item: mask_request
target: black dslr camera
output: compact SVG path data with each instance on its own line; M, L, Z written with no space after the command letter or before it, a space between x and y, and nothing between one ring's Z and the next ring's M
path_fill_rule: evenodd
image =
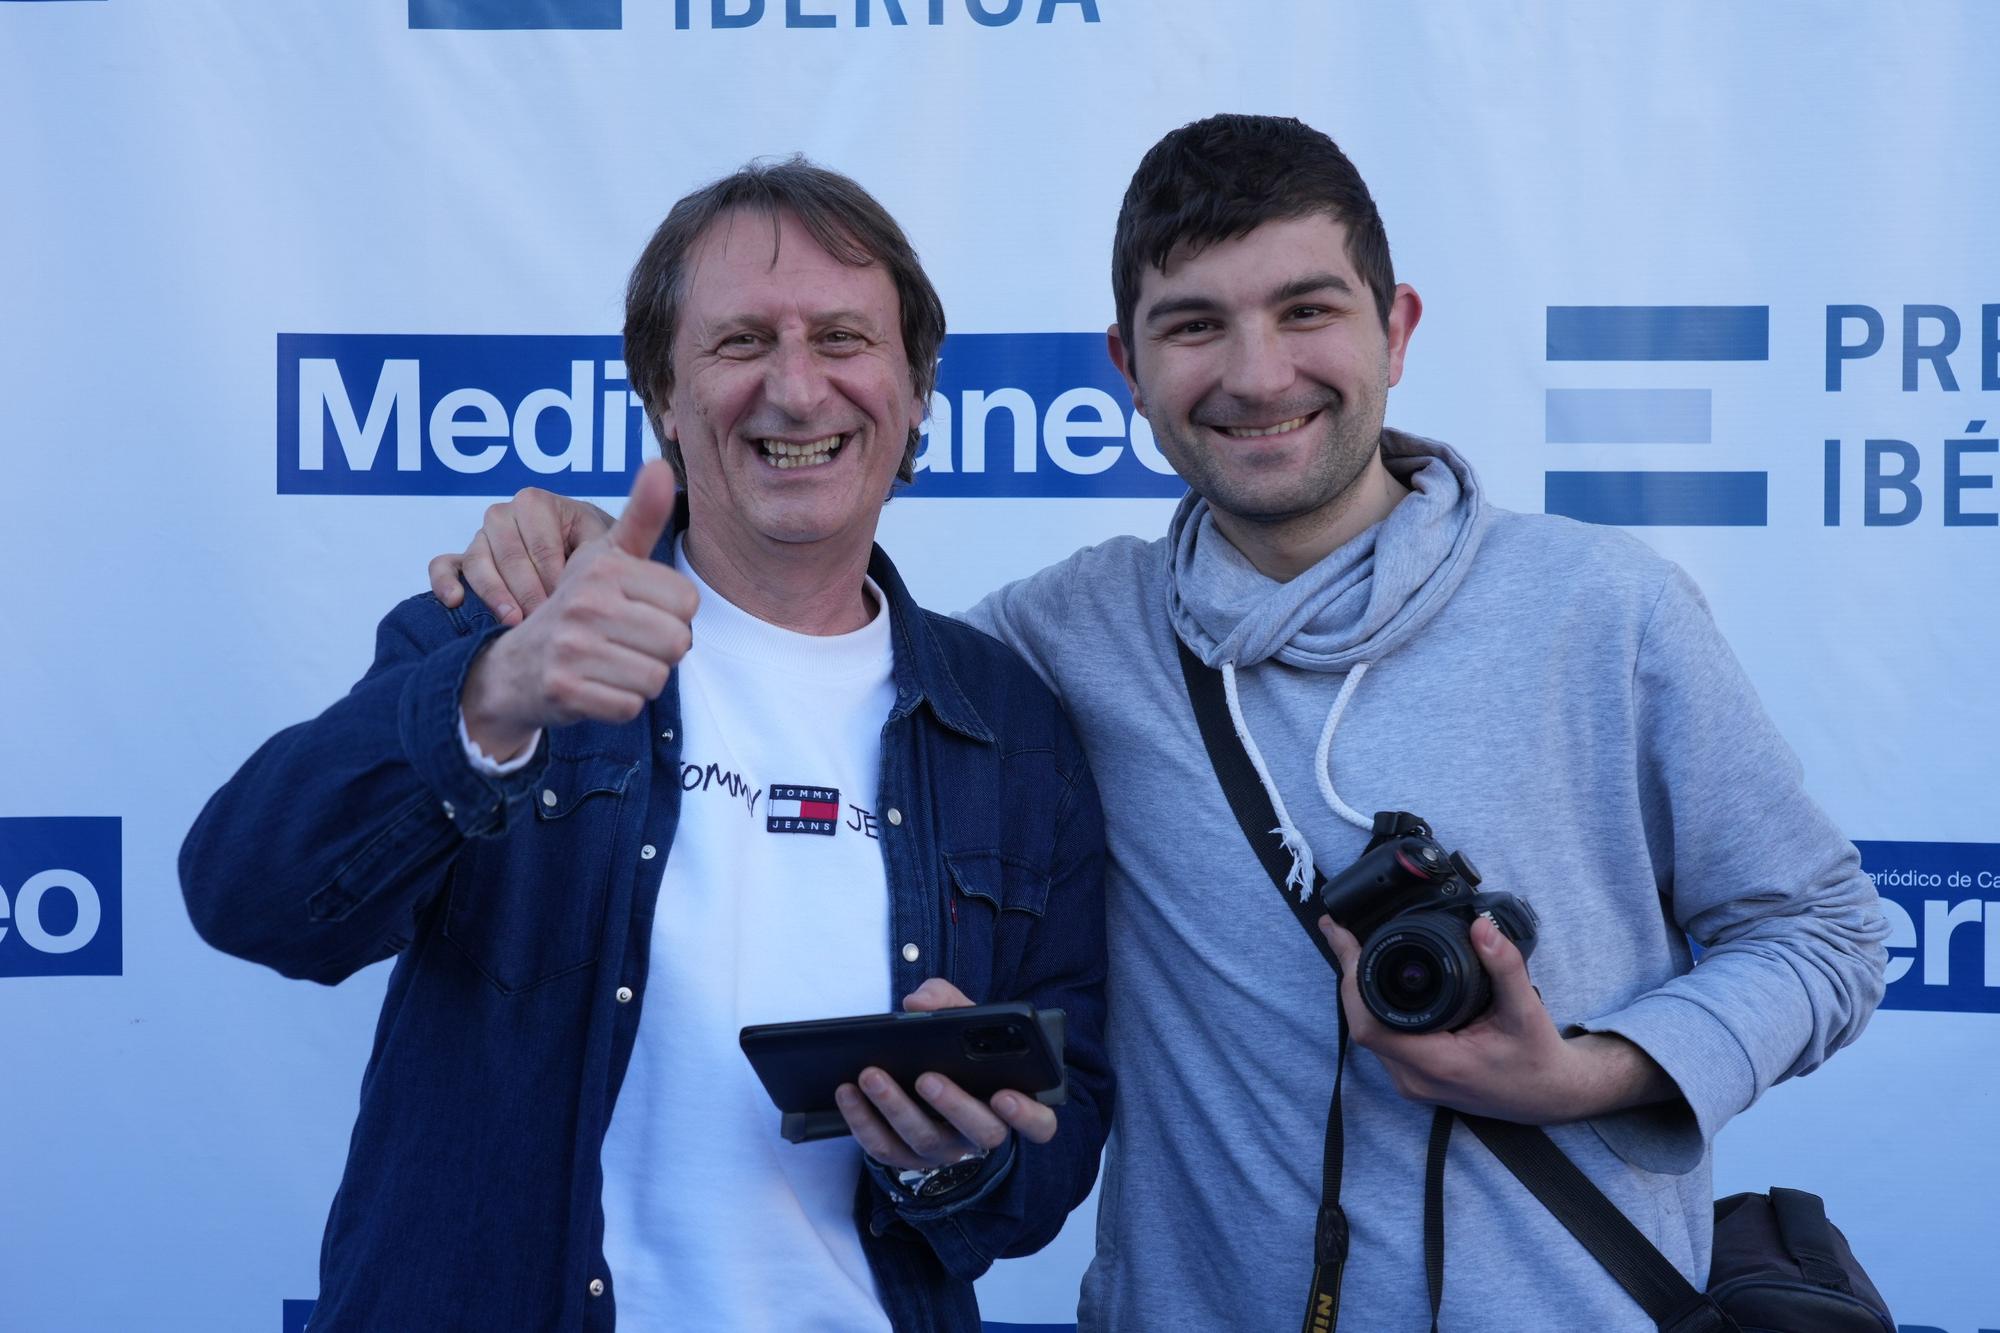
M1360 939L1358 989L1370 1012L1386 1025L1403 1032L1418 1033L1461 1028L1489 1008L1492 984L1471 943L1470 928L1476 917L1487 915L1527 958L1535 945L1538 920L1527 901L1507 892L1476 892L1481 876L1459 851L1446 852L1423 820L1405 811L1377 812L1368 848L1353 864L1325 882L1318 896L1329 916Z

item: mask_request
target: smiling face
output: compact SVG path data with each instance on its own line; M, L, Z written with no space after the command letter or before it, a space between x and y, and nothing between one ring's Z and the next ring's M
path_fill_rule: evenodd
M783 569L782 561L810 552L835 563L865 563L879 517L910 435L923 413L905 350L896 288L883 264L852 265L828 255L793 214L735 210L717 218L694 247L683 306L672 348L674 385L660 414L660 430L679 441L690 508L689 545L698 568L713 561L747 571Z
M1165 270L1149 269L1141 279L1129 346L1115 325L1109 332L1111 350L1164 454L1195 491L1207 499L1223 532L1262 566L1258 546L1304 544L1315 559L1386 513L1378 502L1395 493L1378 454L1388 391L1401 377L1404 350L1422 308L1412 288L1397 286L1385 330L1375 301L1348 254L1346 227L1324 214L1265 222L1244 235L1172 256Z

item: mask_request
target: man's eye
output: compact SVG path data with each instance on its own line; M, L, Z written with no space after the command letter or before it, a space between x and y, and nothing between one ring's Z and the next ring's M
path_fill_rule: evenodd
M833 329L822 335L822 341L827 345L838 348L850 347L858 344L862 341L858 335L852 331L843 329Z
M1324 317L1328 312L1327 307L1315 305L1303 305L1292 308L1288 316L1295 320L1309 320Z
M1212 332L1215 326L1213 321L1205 319L1197 319L1188 321L1174 327L1171 331L1174 336L1198 336Z

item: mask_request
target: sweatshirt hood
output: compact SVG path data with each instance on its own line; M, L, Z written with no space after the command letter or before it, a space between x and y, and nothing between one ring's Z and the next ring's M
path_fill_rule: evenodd
M1178 507L1169 529L1168 601L1171 620L1178 635L1207 666L1249 667L1271 658L1307 670L1340 673L1376 660L1412 636L1442 608L1467 572L1490 517L1471 467L1444 443L1385 429L1381 444L1385 466L1410 492L1389 515L1286 583L1264 576L1216 527L1208 501L1190 493Z

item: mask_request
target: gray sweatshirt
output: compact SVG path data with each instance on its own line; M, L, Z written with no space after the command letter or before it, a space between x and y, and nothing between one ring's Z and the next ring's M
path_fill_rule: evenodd
M967 617L1018 649L1059 694L1082 734L1104 801L1109 843L1110 1053L1121 1084L1102 1185L1097 1252L1081 1293L1083 1331L1295 1329L1304 1313L1336 1033L1336 979L1286 908L1228 812L1180 682L1175 637L1230 676L1244 722L1305 861L1333 874L1362 852L1368 832L1337 811L1413 810L1480 867L1487 887L1528 897L1542 923L1530 971L1557 1025L1629 1037L1673 1076L1685 1101L1550 1130L1579 1167L1698 1285L1709 1267L1712 1135L1777 1080L1810 1070L1859 1033L1882 994L1886 926L1854 850L1802 790L1801 772L1684 573L1623 532L1486 506L1472 470L1446 446L1389 431L1384 458L1412 493L1386 519L1288 583L1265 579L1216 529L1203 501L1188 497L1163 541L1113 540L992 594ZM1649 1329L1650 1321L1462 1126L1453 1135L1446 1170L1445 1330ZM1373 1055L1354 1049L1345 1077L1345 1203L1353 1233L1339 1327L1371 1333L1428 1327L1420 1222L1429 1108L1401 1099ZM1356 682L1331 725L1343 682Z

